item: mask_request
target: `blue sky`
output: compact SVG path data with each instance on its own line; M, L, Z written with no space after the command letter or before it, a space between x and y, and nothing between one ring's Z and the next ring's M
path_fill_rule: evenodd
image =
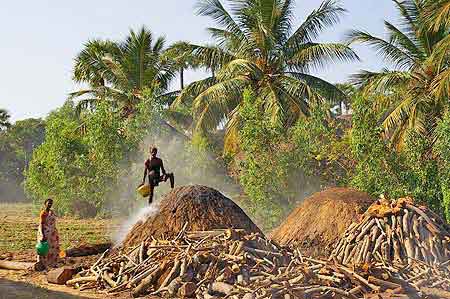
M71 71L73 64L73 59L88 39L99 38L118 40L123 38L131 28L137 29L144 24L158 35L164 35L169 43L180 40L192 41L198 43L210 41L205 28L214 24L207 18L196 16L194 10L195 0L120 0L89 0L67 1L46 0L32 1L3 1L0 12L0 23L2 43L0 47L0 108L6 108L15 120L31 117L44 117L52 110L62 105L69 93L77 88L71 80ZM324 33L320 39L324 41L341 41L346 31L352 28L364 29L380 36L384 36L383 19L395 22L397 17L392 1L388 0L343 0L342 3L349 12L339 25ZM316 74L332 82L343 82L351 74L362 68L373 70L379 69L385 65L374 53L365 47L358 46L354 48L363 61L359 63L333 65ZM306 17L309 12L320 5L321 0L297 0L295 16L297 25ZM187 73L187 82L200 78L202 73Z

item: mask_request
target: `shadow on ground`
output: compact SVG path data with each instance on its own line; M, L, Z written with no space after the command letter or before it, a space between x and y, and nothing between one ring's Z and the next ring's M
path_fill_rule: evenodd
M27 283L21 282L12 281L4 279L0 279L0 299L82 299L88 297L84 297L76 296L72 295L61 292L48 290L47 289L38 287Z

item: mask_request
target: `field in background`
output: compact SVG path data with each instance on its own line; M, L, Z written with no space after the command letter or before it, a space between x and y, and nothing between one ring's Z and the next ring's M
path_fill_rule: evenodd
M29 252L32 253L36 242L36 237L39 220L37 215L33 212L33 208L31 204L0 204L0 254ZM110 241L111 232L116 226L112 220L108 219L77 219L70 217L63 217L58 218L57 225L59 231L61 243L61 249L65 249L77 246L83 243L100 243Z

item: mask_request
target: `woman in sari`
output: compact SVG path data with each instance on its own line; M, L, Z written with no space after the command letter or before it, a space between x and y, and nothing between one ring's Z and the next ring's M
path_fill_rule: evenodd
M54 267L57 263L60 251L59 237L58 232L56 226L56 216L53 210L51 209L54 201L50 198L45 201L44 205L44 209L40 212L40 222L38 231L37 240L39 242L47 241L49 245L49 250L47 256L42 256L38 255L37 260L40 268Z

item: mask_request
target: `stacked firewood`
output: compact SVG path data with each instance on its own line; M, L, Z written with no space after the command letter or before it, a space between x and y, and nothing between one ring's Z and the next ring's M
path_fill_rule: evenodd
M448 261L450 257L450 230L444 220L427 208L415 206L410 198L404 198L396 200L389 200L382 198L368 209L360 223L353 223L346 231L333 251L331 257L341 264L354 264L369 263L374 261L392 264L413 264L416 260L429 264L438 264Z
M434 292L436 287L441 291L449 288L450 273L447 265L430 266L423 263L407 269L396 268L382 264L351 268L338 264L334 261L325 261L304 257L298 250L279 247L259 234L247 234L242 230L222 230L187 232L182 230L178 236L172 240L154 240L126 250L103 254L95 264L81 272L66 284L82 289L97 288L108 294L115 294L123 292L132 292L133 296L137 297L147 294L163 297L226 298L348 298L359 298L369 293L389 291L393 294L406 294L412 298L421 296L425 286Z

